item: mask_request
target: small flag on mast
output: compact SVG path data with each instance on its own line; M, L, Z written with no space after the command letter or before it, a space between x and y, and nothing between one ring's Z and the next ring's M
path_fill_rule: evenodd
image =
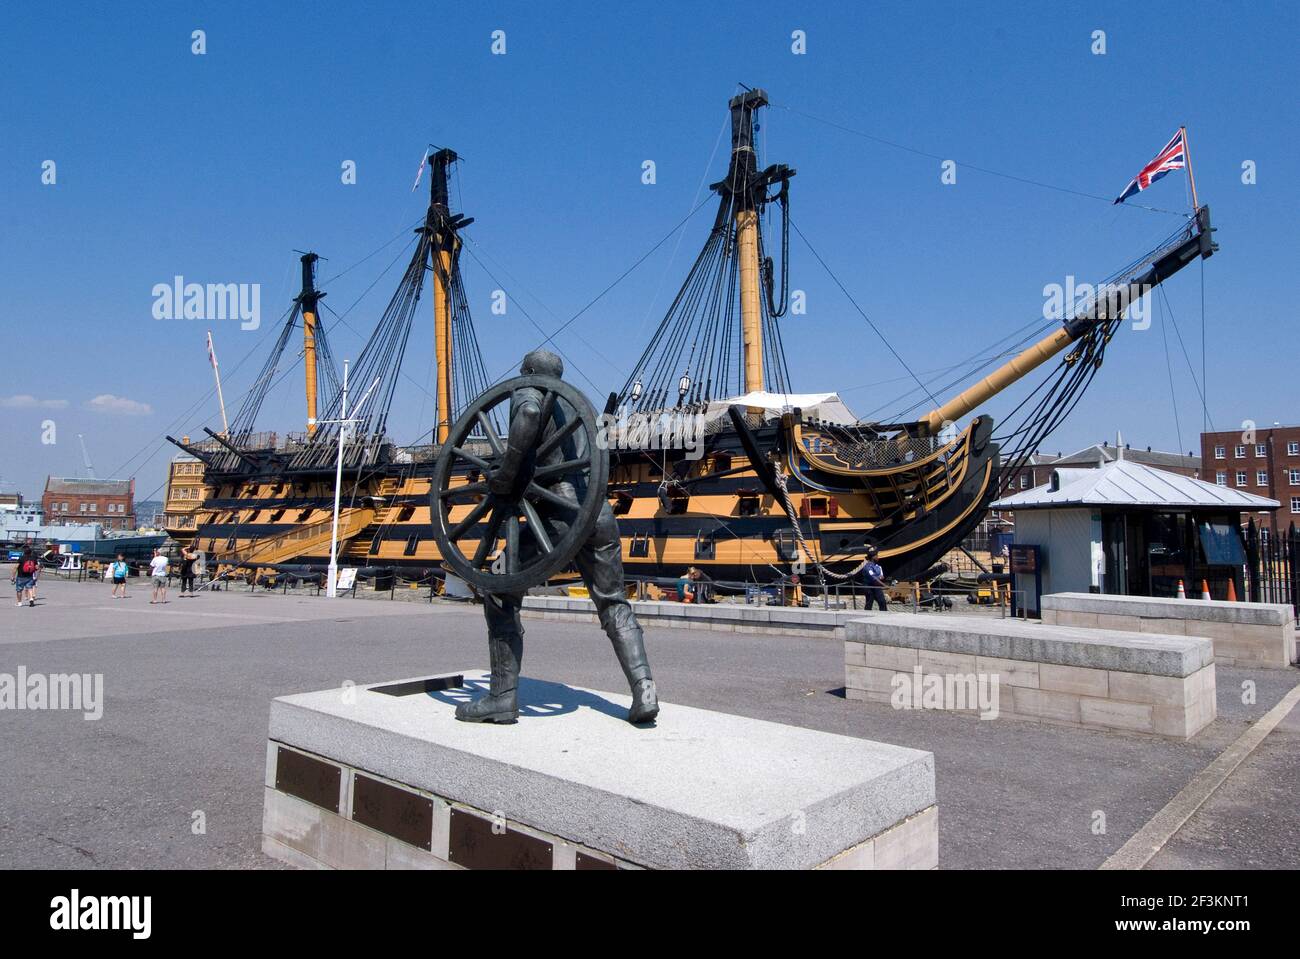
M423 172L427 165L428 155L427 148L422 156L420 165L415 180L410 192L414 192L418 187L422 177Z
M1186 168L1187 158L1185 128L1180 128L1174 136L1156 156L1130 182L1120 196L1113 201L1114 205L1120 203L1129 197L1145 189L1171 171Z
M211 332L208 330L207 337L207 350L210 362L210 363L215 370L218 366L218 362L215 353Z

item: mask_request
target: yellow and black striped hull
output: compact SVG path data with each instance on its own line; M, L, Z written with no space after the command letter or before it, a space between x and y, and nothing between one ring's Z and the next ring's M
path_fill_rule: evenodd
M997 447L988 441L988 423L977 420L965 433L930 456L903 463L864 468L827 453L816 432L789 422L758 427L752 435L760 450L779 460L788 478L788 499L803 532L805 563L809 557L840 573L859 566L868 547L875 547L890 577L913 579L964 538L978 522L996 489ZM612 450L609 495L620 524L625 570L632 579L675 578L694 565L719 582L765 583L787 576L800 560L801 548L787 513L786 496L764 484L734 430L709 435L702 458L689 460L682 451ZM211 486L194 541L218 563L250 569L286 566L325 567L329 557L329 532L334 493L332 474L291 481L279 478L234 479ZM389 568L410 579L441 576L441 557L431 532L429 506L431 462L391 465L345 477L340 522L340 565Z

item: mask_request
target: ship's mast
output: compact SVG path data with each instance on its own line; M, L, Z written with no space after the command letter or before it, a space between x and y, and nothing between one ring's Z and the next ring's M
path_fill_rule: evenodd
M298 299L301 306L303 326L307 431L310 438L316 432L318 395L317 374L317 332L319 299L325 295L317 291L314 284L314 268L319 256L313 252L301 255L302 277L302 291Z
M744 388L746 393L762 391L764 386L763 351L758 229L759 210L765 199L766 184L758 182L758 164L753 137L755 111L769 103L764 90L756 89L734 96L729 103L732 127L732 154L725 187L735 194L734 222L740 279Z
M710 234L663 319L618 395L634 411L660 410L674 405L679 408L706 404L718 398L763 391L787 392L790 386L777 321L784 313L787 296L788 207L789 181L796 171L784 163L761 167L755 140L757 112L769 103L765 90L749 89L729 100L732 133L730 157L725 177L709 187L720 198ZM782 286L780 294L773 294L773 260L766 252L761 214L772 201L781 207Z
M434 332L437 387L437 407L436 442L440 444L445 441L451 426L452 404L452 330L451 279L454 259L461 243L455 230L466 221L457 222L450 216L448 186L449 165L459 158L451 149L441 149L430 158L431 174L431 203L426 228L431 232L430 255L433 262L432 276L435 326Z
M762 391L764 387L763 353L758 240L758 208L763 200L764 190L751 188L757 173L757 157L753 142L753 117L756 110L768 103L764 90L752 90L732 98L729 104L732 123L732 154L728 180L737 191L734 215L739 263L744 380L745 393Z

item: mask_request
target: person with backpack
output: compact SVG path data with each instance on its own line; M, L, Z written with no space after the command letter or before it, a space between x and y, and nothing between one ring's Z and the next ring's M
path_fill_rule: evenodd
M35 592L36 576L39 566L37 556L30 546L26 546L19 557L12 582L15 584L17 600L15 606L23 607L25 600L30 607L36 607Z
M113 598L128 598L126 588L129 569L123 553L118 552L115 562L110 564L109 570L113 585L112 594Z

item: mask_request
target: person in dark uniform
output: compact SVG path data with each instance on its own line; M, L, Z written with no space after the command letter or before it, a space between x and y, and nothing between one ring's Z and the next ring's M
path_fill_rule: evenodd
M866 599L866 607L868 611L878 604L881 611L888 611L887 599L885 591L884 571L877 561L878 551L873 547L868 550L866 563L862 571L863 581L867 588Z
M637 724L653 720L659 711L656 687L647 661L641 628L626 597L618 525L608 501L602 506L594 529L574 559L633 694L628 720ZM475 701L456 706L456 719L468 722L514 723L518 716L517 692L524 633L520 616L523 594L484 594L484 610L488 628L491 675L489 692ZM511 398L508 444L499 465L488 478L489 489L498 495L512 495L524 464L542 442L557 430L554 420L562 421L567 412L557 403L552 422L541 422L542 393L534 388L518 389ZM563 372L562 359L547 350L536 350L526 355L519 371L524 375L539 374L560 378ZM585 440L580 430L536 461L536 468L586 456ZM540 498L534 505L546 526L562 534L569 514ZM572 484L563 478L545 485L552 493L576 502L578 497Z
M187 545L181 551L181 585L180 596L184 597L187 591L192 598L195 594L194 584L195 580L195 566L198 556L197 552L192 545Z

